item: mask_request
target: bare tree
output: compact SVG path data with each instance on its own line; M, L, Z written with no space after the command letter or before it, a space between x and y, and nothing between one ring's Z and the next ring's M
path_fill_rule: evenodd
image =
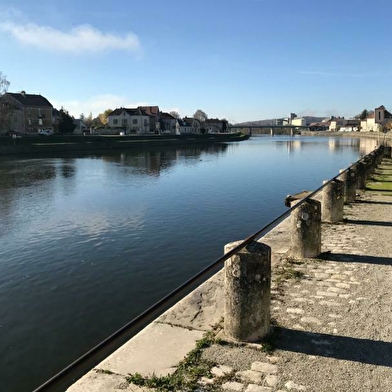
M203 122L208 119L208 115L203 111L199 109L194 113L193 117L202 122Z
M180 114L176 111L170 111L169 114L175 118L178 119L180 118Z
M9 128L11 113L12 115L12 110L10 105L8 101L6 99L5 94L7 93L10 83L2 72L0 72L0 131L4 131L8 129Z

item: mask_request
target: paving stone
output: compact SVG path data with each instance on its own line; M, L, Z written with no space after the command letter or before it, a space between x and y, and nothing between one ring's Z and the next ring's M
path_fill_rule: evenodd
M276 356L268 356L266 357L270 363L275 364L279 362L280 361L280 357Z
M244 382L259 383L263 380L264 375L259 371L255 371L253 368L252 370L248 370L237 372L236 375L238 377ZM273 366L273 365L268 364L268 365Z
M243 384L236 382L227 382L222 385L222 389L226 391L230 391L236 392L243 391L245 387Z
M336 285L336 287L346 289L350 289L351 286L347 283L336 283L335 287Z
M302 385L297 384L293 381L288 381L285 385L285 386L289 391L294 390L301 391L305 391L306 389L306 387Z
M331 276L328 274L320 272L316 272L315 274L315 278L318 279L327 279Z
M304 310L299 308L288 308L286 309L287 313L295 314L299 315L297 314L303 314L304 312Z
M213 378L203 377L197 382L201 385L210 385L214 384L214 380Z
M216 377L221 377L225 375L226 374L230 374L233 370L233 368L228 366L222 365L218 366L211 369L211 373Z
M245 392L268 392L273 390L273 388L266 387L253 384L249 384L246 389Z
M341 304L335 301L329 301L323 300L325 301L320 301L319 303L320 305L333 306L337 307L341 306Z
M304 323L311 324L321 325L323 323L320 320L314 317L302 317L300 321Z
M337 297L338 294L333 292L323 291L317 291L316 294L320 296Z
M276 386L278 383L278 377L276 375L272 375L270 374L265 377L265 382L266 382L268 386L272 387L276 387Z
M331 292L335 293L344 294L346 293L346 290L342 289L343 288L333 287L329 287L327 290L327 292Z
M293 301L302 303L306 303L309 301L305 298L294 298Z
M254 371L260 372L268 374L276 374L278 370L278 368L276 365L266 362L253 362L251 365L251 369Z

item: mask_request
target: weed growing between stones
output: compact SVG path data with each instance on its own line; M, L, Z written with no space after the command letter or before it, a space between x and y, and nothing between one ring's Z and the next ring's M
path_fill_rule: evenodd
M138 373L131 374L125 378L129 383L150 388L154 388L158 391L166 392L167 391L196 391L199 387L198 380L202 377L212 377L211 369L215 364L212 362L202 358L202 350L207 347L211 346L215 341L215 336L212 332L208 332L202 339L197 342L196 348L189 353L179 365L176 370L172 375L160 376L153 375L148 377L144 377Z

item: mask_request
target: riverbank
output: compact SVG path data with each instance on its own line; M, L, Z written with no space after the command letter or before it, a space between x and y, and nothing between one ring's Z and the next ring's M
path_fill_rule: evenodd
M388 183L392 174L392 159L386 158L365 191L358 192L357 201L344 207L344 222L337 224L322 224L322 254L319 258L291 260L287 255L290 225L287 219L261 240L272 247L273 257L271 316L273 321L273 334L267 344L239 345L226 341L222 333L222 324L224 298L222 272L220 272L168 311L72 386L68 391L114 391L120 389L131 391L180 390L172 387L182 374L185 364L196 373L195 382L199 391L345 391L388 391L392 382L392 363L390 354L392 346L392 302L390 294L392 289L391 260L392 246L388 240L392 234L389 218L392 212ZM155 376L172 375L165 378Z
M247 140L250 136L238 133L190 135L138 135L114 136L88 135L84 136L68 135L36 136L28 136L14 139L9 137L0 137L0 156L6 155L25 154L36 154L60 152L101 150L146 148L168 146L206 145L218 143L237 142Z

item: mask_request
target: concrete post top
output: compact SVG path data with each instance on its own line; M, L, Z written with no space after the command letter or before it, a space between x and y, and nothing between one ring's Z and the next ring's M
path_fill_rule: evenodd
M245 250L250 253L263 253L270 252L271 250L271 248L267 245L263 243L255 241L253 241L244 248L240 251L245 251Z

